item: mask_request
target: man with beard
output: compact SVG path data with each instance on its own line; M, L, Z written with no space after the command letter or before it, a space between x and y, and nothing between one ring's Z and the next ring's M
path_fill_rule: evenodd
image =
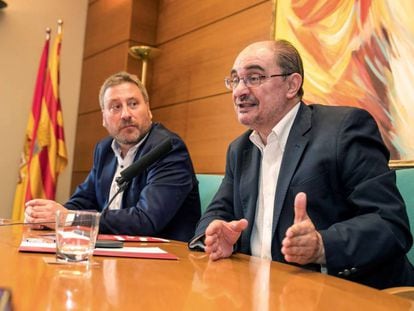
M196 227L195 236L189 244L190 248L202 248L214 260L229 257L236 251L262 258L300 266L311 270L323 272L374 287L381 288L414 284L414 269L405 255L413 244L404 203L395 183L395 173L388 168L389 153L382 140L376 122L366 110L348 107L332 107L320 105L305 105L302 100L304 71L300 55L292 44L284 40L252 43L239 54L225 83L232 92L234 108L239 122L250 129L230 144L228 149L225 176L217 193Z
M154 236L184 241L188 241L194 232L195 226L200 216L200 202L197 183L192 163L187 149L181 138L158 123L153 123L146 89L136 76L124 72L120 72L109 77L101 87L99 98L104 125L110 136L99 142L95 148L93 166L84 182L78 186L71 198L63 205L51 200L37 199L26 202L25 221L33 224L55 221L55 210L95 210L101 212L99 232L103 233ZM135 177L121 195L117 196L108 207L108 203L118 190L116 179L120 176L120 172L149 152L166 139L170 139L173 149Z

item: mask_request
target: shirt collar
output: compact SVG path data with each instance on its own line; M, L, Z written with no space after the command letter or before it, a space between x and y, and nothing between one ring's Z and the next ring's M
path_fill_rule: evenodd
M149 135L149 131L139 142L129 149L126 155L125 154L125 158L130 157L134 158L136 154L139 147L140 146L141 146L148 136ZM123 159L122 158L121 153L121 149L119 145L114 138L111 145L111 147L114 153L118 159L118 162Z
M298 102L279 122L275 125L268 137L268 142L274 141L274 139L278 140L280 148L281 148L282 152L285 150L285 146L292 126L300 106L300 102ZM253 144L255 144L262 151L265 146L262 141L258 132L255 130L250 134L249 138Z

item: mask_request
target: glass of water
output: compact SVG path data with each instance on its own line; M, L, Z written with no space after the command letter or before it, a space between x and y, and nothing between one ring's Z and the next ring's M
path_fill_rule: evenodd
M75 262L88 262L92 256L96 241L99 229L99 223L100 213L93 211L65 210L58 210L56 213L56 255L58 261Z

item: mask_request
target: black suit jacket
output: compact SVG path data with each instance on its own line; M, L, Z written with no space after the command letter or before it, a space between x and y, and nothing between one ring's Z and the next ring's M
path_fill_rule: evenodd
M395 173L388 168L389 153L383 143L374 119L364 110L346 107L331 107L319 105L305 106L302 102L289 135L282 160L276 192L273 222L272 253L273 260L285 262L280 249L286 230L293 224L294 216L293 206L295 197L298 192L305 192L307 196L307 212L321 235L324 243L328 273L379 288L401 285L414 285L414 270L405 255L412 245L412 240L404 204L395 183ZM236 250L251 255L250 240L255 214L258 191L258 182L261 157L260 150L249 141L250 130L229 145L227 156L225 177L215 197L198 224L194 239L203 235L208 224L215 219L221 219L227 221L244 218L249 222L248 228L243 232L236 246ZM320 271L320 265L308 265L304 268Z
M93 167L86 179L76 190L65 206L70 209L79 209L96 210L102 212L100 222L99 233L124 234L154 236L184 241L188 241L194 233L195 226L200 217L200 203L198 185L188 151L183 141L175 134L171 132L161 125L156 123L152 127L147 138L138 149L134 161L147 153L167 138L171 138L173 149L165 156L151 165L143 172L134 178L123 193L122 206L121 210L112 210L104 209L108 202L110 188L117 165L117 161L111 145L113 139L109 137L99 142L95 149Z

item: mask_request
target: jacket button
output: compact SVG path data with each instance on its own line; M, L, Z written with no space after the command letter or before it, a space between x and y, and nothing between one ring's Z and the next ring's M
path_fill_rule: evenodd
M350 273L356 273L357 272L357 268L353 267L353 269L352 267L350 271L352 272Z
M345 276L349 276L351 273L351 271L347 269L344 269L343 274Z

